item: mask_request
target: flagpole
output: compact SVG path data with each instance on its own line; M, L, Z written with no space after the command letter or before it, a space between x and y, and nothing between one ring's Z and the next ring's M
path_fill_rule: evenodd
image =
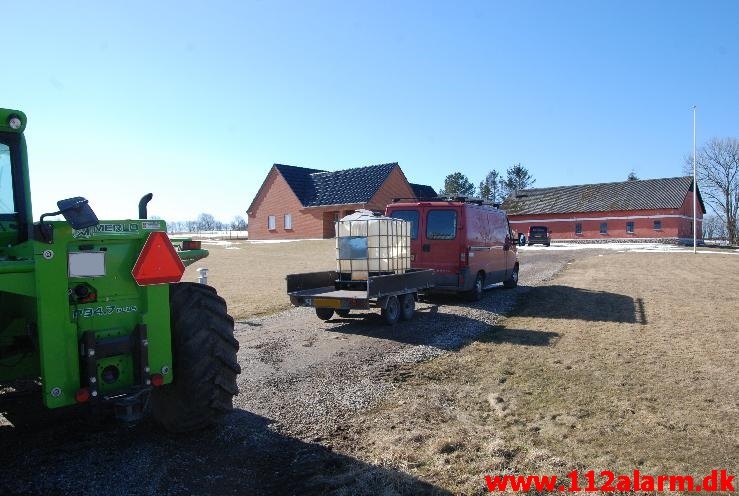
M696 253L697 239L697 214L696 210L697 196L696 164L696 107L694 104L693 109L693 248L694 248L693 252Z

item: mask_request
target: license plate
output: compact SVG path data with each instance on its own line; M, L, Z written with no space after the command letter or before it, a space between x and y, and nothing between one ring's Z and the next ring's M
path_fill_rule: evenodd
M68 254L68 273L70 277L100 277L106 275L105 266L105 252L73 252Z
M313 302L313 306L321 308L332 308L337 309L341 308L341 304L340 300L335 299L323 298L314 298Z

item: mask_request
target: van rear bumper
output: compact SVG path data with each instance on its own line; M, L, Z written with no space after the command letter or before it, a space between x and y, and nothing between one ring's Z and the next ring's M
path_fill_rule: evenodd
M435 285L432 292L437 293L456 293L470 291L474 284L475 279L474 274L471 274L469 268L465 268L460 270L457 274L441 273L436 272L435 281Z

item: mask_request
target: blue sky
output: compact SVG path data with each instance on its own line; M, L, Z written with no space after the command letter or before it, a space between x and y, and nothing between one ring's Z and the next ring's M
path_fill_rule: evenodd
M521 162L536 179L536 187L624 180L632 169L643 179L682 175L683 159L692 150L692 105L698 105L698 144L712 137L739 136L739 1L643 1L517 2L281 1L14 2L3 4L5 60L0 85L0 107L22 109L30 118L27 131L35 216L55 208L55 200L78 195L87 197L101 218L135 218L139 196L151 191L155 196L149 212L171 220L186 220L206 211L226 222L245 212L273 162L330 170L398 161L410 181L439 187L448 173L461 170L477 185L487 172Z

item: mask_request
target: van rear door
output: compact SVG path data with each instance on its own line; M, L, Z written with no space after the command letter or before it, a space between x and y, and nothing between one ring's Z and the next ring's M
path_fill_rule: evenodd
M460 229L464 220L461 214L461 209L452 207L426 208L422 212L422 228L419 233L420 243L420 250L417 254L417 267L436 269L436 282L437 286L457 287L459 283L460 253Z

